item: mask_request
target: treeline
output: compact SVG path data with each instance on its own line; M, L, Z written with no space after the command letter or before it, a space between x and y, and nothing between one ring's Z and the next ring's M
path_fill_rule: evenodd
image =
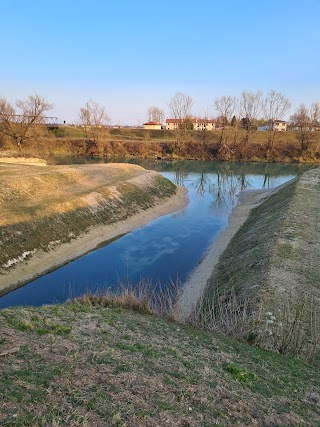
M48 159L58 156L63 158L67 156L94 157L108 159L116 157L142 159L181 160L235 161L266 162L297 162L301 163L320 162L319 144L312 144L309 149L302 152L296 137L296 132L278 132L274 146L271 152L266 149L267 143L267 132L257 132L254 139L249 144L244 144L245 131L240 129L238 142L220 145L220 131L188 131L182 134L183 138L177 141L177 131L163 131L157 130L153 131L142 129L109 129L101 132L99 143L91 139L86 139L83 128L65 127L49 132L47 137L40 143L29 144L22 152L23 155L38 156ZM226 138L231 140L233 129L226 129ZM13 152L14 146L7 145L7 152Z
M272 90L265 97L261 91L254 92L246 91L241 93L240 97L228 96L224 96L215 99L213 105L217 114L215 120L220 133L220 145L223 147L230 146L230 149L234 149L240 142L246 145L251 141L259 125L265 124L265 130L267 133L267 143L266 148L271 154L278 132L276 122L284 119L288 113L291 107L289 99L279 92ZM292 116L290 116L291 128L297 132L296 137L300 145L301 152L307 150L313 142L318 142L318 136L315 131L320 130L320 102L315 102L308 106L301 103ZM170 113L174 119L178 119L180 123L178 133L190 129L190 119L192 116L192 108L193 102L191 97L178 91L169 103ZM203 119L209 119L208 113ZM153 111L157 111L154 106ZM240 134L240 130L245 131Z
M273 124L275 120L282 120L288 113L291 105L289 100L279 92L271 91L264 97L262 92L243 92L240 97L223 96L215 99L213 105L217 114L215 118L218 129L213 131L193 131L187 124L192 114L193 99L189 96L178 91L168 103L171 116L180 120L182 125L175 131L152 131L140 129L113 129L108 126L110 120L104 106L90 99L79 111L79 123L82 128L52 127L48 130L46 114L53 106L39 95L30 96L25 100L19 100L14 105L4 98L0 98L0 148L18 149L24 153L28 151L48 154L57 152L59 147L62 152L69 154L86 154L104 157L118 155L127 156L219 160L226 160L309 161L318 161L319 154L320 105L317 101L309 106L301 104L290 118L295 132L278 132ZM150 106L147 112L149 120L161 121L164 117L164 111L155 106ZM258 125L267 124L265 132L257 132ZM136 137L137 132L142 134Z
M37 94L29 96L26 100L17 100L15 104L11 103L4 98L0 98L0 144L3 145L8 142L14 143L22 151L27 145L33 145L44 140L47 135L48 126L46 113L53 108L53 105L47 102L45 98ZM85 133L86 139L92 139L97 142L99 141L100 129L106 126L110 120L104 106L90 99L83 108L80 108L79 115L79 123L83 125Z

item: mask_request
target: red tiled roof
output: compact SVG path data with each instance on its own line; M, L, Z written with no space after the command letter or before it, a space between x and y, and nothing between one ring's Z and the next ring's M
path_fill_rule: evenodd
M195 124L199 123L207 123L205 124L213 123L211 124L215 123L215 120L208 119L202 118L188 118L191 122ZM167 124L172 123L182 123L185 121L182 119L175 119L167 118L166 121Z
M178 119L171 119L167 118L166 121L166 123L180 123L184 120Z
M156 121L149 121L143 124L144 125L161 125L161 123Z

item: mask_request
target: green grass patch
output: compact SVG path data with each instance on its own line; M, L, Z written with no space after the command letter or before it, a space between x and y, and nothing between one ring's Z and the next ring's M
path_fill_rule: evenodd
M32 316L29 319L12 317L9 322L14 328L20 331L26 332L27 331L35 331L37 334L42 335L47 334L66 335L71 333L72 329L70 326L57 323L53 323L50 319L42 317L36 316Z
M241 368L234 364L227 364L224 368L226 372L228 372L232 375L234 379L245 383L255 381L258 379L257 375L245 369L241 369Z

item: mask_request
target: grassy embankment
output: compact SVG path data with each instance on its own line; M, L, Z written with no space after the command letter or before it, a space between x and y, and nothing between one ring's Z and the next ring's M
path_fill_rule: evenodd
M8 274L18 266L26 263L40 254L48 254L63 244L72 242L93 228L113 224L126 219L141 211L163 202L165 198L175 193L176 188L171 182L155 172L146 170L138 166L121 164L69 166L52 166L44 167L1 164L0 169L1 186L0 191L0 284L6 282Z
M162 319L158 317L110 306L92 305L87 297L84 301L37 308L16 308L1 310L0 315L0 402L0 422L2 426L120 426L140 427L147 426L178 426L182 427L235 426L318 426L320 421L320 373L319 368L288 357L235 341L222 335L210 333Z
M263 426L318 426L320 422L320 371L317 365L313 366L296 359L242 343L215 332L208 332L153 315L146 301L136 307L138 311L126 310L109 300L84 297L81 301L38 308L13 308L0 311L0 368L1 372L0 393L1 398L0 419L2 426L137 426ZM276 193L253 212L221 259L221 270L213 274L224 278L221 284L225 289L235 287L240 295L248 295L249 288L253 293L265 287L268 302L274 290L270 284L278 285L282 294L286 294L286 286L304 286L303 291L317 292L319 268L316 263L319 252L319 215L315 210L319 204L319 170L306 173L303 179L292 183ZM230 267L234 283L230 283L227 272ZM290 270L290 278L280 273ZM229 257L232 265L225 266Z
M319 266L320 248L319 236L320 230L320 168L305 173L300 177L285 185L251 211L250 216L233 238L226 249L207 284L206 292L195 317L207 327L220 329L235 336L248 337L262 345L284 353L299 354L305 357L317 357L320 347L320 270Z
M164 159L188 159L234 161L269 161L292 162L320 162L320 144L318 132L312 133L311 141L307 149L302 150L298 138L298 133L293 131L276 133L272 146L268 145L268 132L255 132L248 143L246 143L246 133L243 129L238 131L230 130L225 131L221 144L221 131L190 131L177 135L176 131L133 129L110 129L101 133L99 143L94 143L82 128L64 127L49 132L41 142L30 142L23 150L24 154L45 156L54 155L91 155L103 157L128 157L151 158L160 157ZM17 150L13 144L2 142L1 150Z

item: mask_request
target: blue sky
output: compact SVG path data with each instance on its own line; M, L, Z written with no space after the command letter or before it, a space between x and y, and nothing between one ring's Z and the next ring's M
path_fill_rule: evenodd
M207 111L214 117L213 103L215 98L225 95L239 96L243 90L267 92L272 89L287 95L295 108L301 102L309 104L320 99L320 2L316 0L283 0L262 2L251 0L232 0L226 1L200 0L196 2L177 0L150 1L68 0L45 1L41 0L3 0L1 7L1 27L0 96L12 101L37 93L55 105L51 114L69 122L77 123L79 110L90 98L104 105L113 123L140 125L147 119L146 110L151 105L157 105L169 115L168 103L175 92L180 91L192 96L194 102L193 113L200 115Z

